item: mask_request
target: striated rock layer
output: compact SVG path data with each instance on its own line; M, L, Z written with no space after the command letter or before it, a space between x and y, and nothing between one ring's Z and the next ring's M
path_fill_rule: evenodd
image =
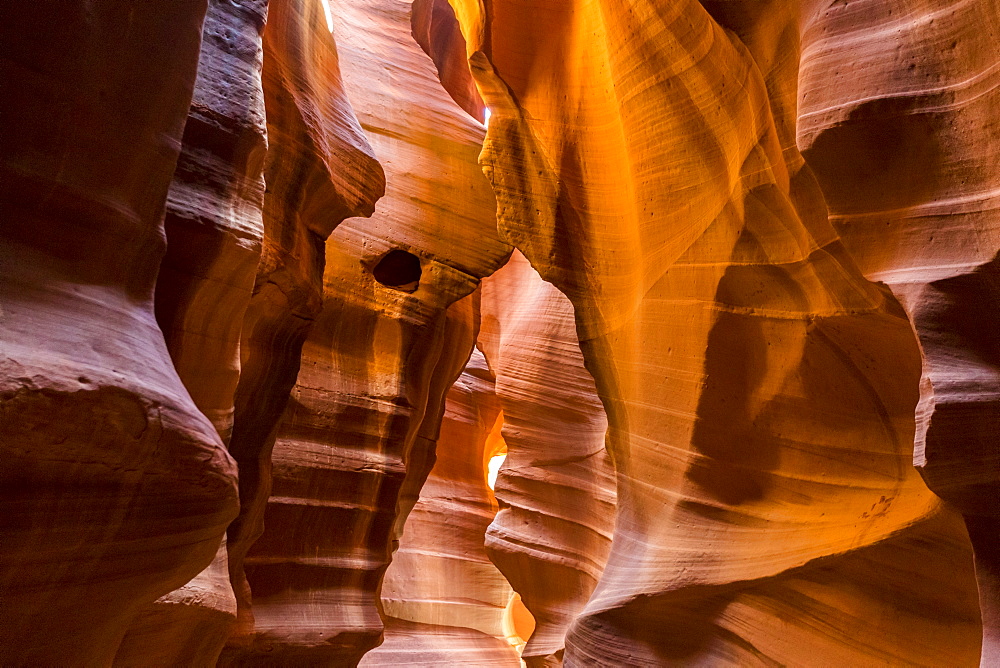
M497 479L496 495L503 507L490 527L485 544L491 559L502 571L536 621L535 630L521 655L530 667L557 664L563 655L565 633L587 602L605 566L611 544L615 513L615 474L605 443L607 422L593 379L584 367L575 327L572 304L555 286L544 281L517 250L506 266L483 283L483 327L478 340L497 376L496 391L503 409L503 434L509 453Z
M0 116L3 120L0 159L0 492L0 663L7 666L108 665L135 612L188 581L212 561L226 526L236 513L235 469L215 429L196 407L178 377L154 315L153 289L164 250L163 213L194 88L206 1L182 0L164 5L125 0L104 3L43 1L5 4L0 10Z
M365 655L360 666L519 666L517 651L506 641L503 624L505 611L512 594L511 587L490 560L483 546L487 528L498 510L487 482L487 463L503 443L498 434L500 405L494 391L494 380L481 353L475 350L463 373L448 392L437 445L435 464L420 491L420 498L408 516L400 544L385 575L381 591L381 602L385 617L385 643Z
M271 485L262 536L243 561L252 597L253 626L242 627L221 658L225 665L297 664L351 665L381 640L382 626L378 611L378 587L406 514L429 471L447 389L462 371L476 337L472 294L480 278L503 264L510 250L496 238L495 200L476 162L484 130L450 98L439 82L435 64L413 39L409 2L398 0L345 0L330 3L346 90L386 174L386 192L370 221L345 221L326 242L322 310L308 334L293 397L278 431L270 470L262 470L262 485ZM265 36L265 94L267 86L269 26ZM318 8L310 15L316 29L320 20Z
M185 127L181 152L168 195L165 222L167 249L157 280L154 308L175 368L199 410L209 418L226 444L232 431L234 394L239 376L239 347L243 318L254 284L263 233L262 211L264 186L262 170L266 148L265 114L260 76L265 3L234 5L224 0L210 0L206 18L194 94ZM163 597L134 620L114 660L118 666L214 664L235 622L237 605L229 579L226 544L224 540L210 566L185 586Z
M235 421L229 449L240 466L241 514L228 530L229 569L238 604L238 627L230 645L246 645L254 628L250 590L244 571L244 556L263 531L263 516L270 490L271 453L278 425L298 373L303 344L322 308L326 237L346 217L371 214L384 189L384 175L360 127L344 91L337 50L325 22L322 0L271 0L263 43L263 87L269 146L264 172L267 187L263 210L264 233L262 253L242 330L240 353L242 369L235 397Z
M828 222L821 192L795 147L797 20L794 3L600 2L535 3L524 0L496 0L489 5L453 0L470 46L472 67L493 115L482 162L497 195L500 227L540 272L572 300L583 353L609 417L609 443L618 473L618 513L611 553L597 589L566 637L567 665L662 665L669 662L751 665L870 662L967 665L979 659L980 625L969 541L960 517L942 506L910 464L921 357L906 315L887 288L865 281Z
M810 3L802 21L802 70L798 141L828 200L833 224L866 276L887 283L907 310L919 336L924 358L914 460L931 489L964 514L975 549L984 622L983 666L1000 662L1000 507L996 502L1000 490L1000 341L994 332L1000 305L1000 276L997 254L1000 249L1000 165L994 157L1000 152L1000 125L994 112L1000 99L1000 66L995 43L1000 32L1000 11L994 3L939 2L878 2L869 0L844 6Z

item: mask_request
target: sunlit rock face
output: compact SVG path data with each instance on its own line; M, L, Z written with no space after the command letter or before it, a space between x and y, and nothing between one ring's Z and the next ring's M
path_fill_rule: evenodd
M0 454L0 664L16 666L109 665L133 615L159 597L184 584L210 563L237 508L235 468L211 422L200 412L179 379L154 314L154 287L164 248L163 213L195 84L206 3L202 0L157 3L43 2L5 4L0 10L0 115L3 119L0 159Z
M609 417L609 443L618 473L617 523L608 564L586 608L567 635L565 660L568 665L661 665L667 662L725 664L855 664L871 661L965 665L978 661L980 624L968 538L960 517L943 507L911 465L921 357L906 314L887 288L866 281L828 223L822 194L794 145L797 15L793 3L535 3L499 0L488 5L454 0L470 44L471 62L493 116L482 161L497 194L501 228L543 276L566 294L574 305L582 350Z
M0 6L0 666L441 666L884 665L991 666L1000 662L998 286L999 10L994 3L951 0L171 0L33 0ZM491 493L487 462L503 448L508 454Z
M1000 294L996 259L1000 246L998 206L1000 126L995 112L1000 96L996 41L1000 28L1000 13L993 3L933 2L929 3L865 1L844 6L810 2L802 20L802 64L799 144L821 183L831 210L831 220L865 275L888 284L910 314L924 353L921 400L918 408L915 461L930 488L964 514L975 547L985 627L983 666L1000 662L1000 594L997 585L1000 550L998 491L1000 475L1000 343L995 332Z
M254 625L240 628L221 657L225 666L266 663L350 665L380 641L383 627L378 610L378 587L403 521L429 471L447 389L461 373L475 340L472 300L459 302L473 292L480 278L503 264L510 250L496 235L495 199L477 163L484 128L457 105L440 84L434 62L412 38L409 2L344 1L330 4L345 90L386 175L386 191L371 219L343 222L326 241L322 307L303 347L301 367L263 483L270 484L262 535L243 560L252 601L245 608ZM309 16L315 29L326 25L318 8ZM269 25L265 34L265 94L267 81Z
M365 655L360 666L519 666L517 651L505 638L503 620L512 592L509 583L490 561L483 544L486 532L498 509L488 485L487 463L503 443L499 436L500 403L494 391L494 378L478 349L447 395L436 451L435 463L406 522L400 544L385 575L381 591L381 600L385 618L385 643Z
M497 376L496 391L503 410L503 434L509 453L497 479L496 497L504 506L490 527L485 544L491 559L502 571L534 618L536 627L521 655L529 666L557 665L563 655L565 633L588 601L608 559L615 514L615 472L605 445L607 421L592 378L585 369L577 337L571 302L553 285L544 281L517 250L507 265L483 282L483 324L478 340Z

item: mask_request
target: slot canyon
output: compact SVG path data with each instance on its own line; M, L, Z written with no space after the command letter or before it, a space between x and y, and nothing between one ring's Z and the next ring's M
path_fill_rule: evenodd
M979 666L1000 666L1000 0L0 0L0 668L334 667Z

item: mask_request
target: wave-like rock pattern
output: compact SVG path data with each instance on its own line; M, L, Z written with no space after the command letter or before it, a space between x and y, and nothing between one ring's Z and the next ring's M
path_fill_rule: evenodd
M178 378L154 314L154 285L165 248L163 214L195 83L206 1L184 0L163 4L124 0L102 3L42 0L30 3L5 3L0 9L0 119L0 397L0 459L0 663L7 666L109 665L132 617L143 607L188 581L212 561L226 527L237 511L235 468L212 424L198 410Z
M573 301L583 353L609 417L609 444L619 476L617 524L609 560L593 596L567 636L566 665L658 665L675 662L733 665L900 663L967 665L979 660L980 626L970 546L961 518L941 505L910 464L921 356L905 313L887 288L866 281L828 222L821 192L795 147L795 84L798 24L794 2L637 2L553 3L452 0L470 46L471 64L493 115L482 160L497 193L500 227L541 273Z
M410 514L382 585L381 602L385 617L385 643L365 655L360 666L520 666L517 652L505 637L503 620L512 592L509 583L491 562L483 546L486 532L498 509L487 482L486 467L496 448L503 445L499 432L500 403L494 391L494 379L481 353L477 349L459 378L448 392L432 469Z
M944 0L929 3L866 1L844 4L812 3L802 22L802 64L799 142L826 195L835 228L867 277L887 283L910 314L924 353L922 392L918 410L915 461L930 488L964 514L975 549L984 622L983 666L1000 662L1000 507L996 502L1000 489L1000 342L994 332L1000 301L1000 214L1000 128L995 111L1000 100L1000 62L995 44L1000 34L1000 10L995 4Z
M264 191L263 166L266 149L265 110L260 76L262 56L261 36L266 14L266 1L234 5L226 0L209 0L194 93L184 132L180 156L168 194L165 221L167 251L157 277L155 311L176 371L198 409L210 419L225 444L232 432L234 395L239 376L239 346L244 314L250 299L260 255L263 232L262 212ZM235 621L237 605L229 580L227 546L223 540L212 564L190 582L160 599L135 618L115 658L116 666L214 665Z
M542 280L523 255L515 251L507 265L483 282L483 325L478 341L497 377L497 393L503 409L503 435L509 451L496 483L496 497L503 506L487 533L486 549L533 616L536 626L521 656L529 666L558 665L562 657L566 632L590 598L607 560L614 526L616 485L614 468L604 444L607 422L592 376L586 371L577 337L572 304L555 286Z
M384 175L362 131L344 89L336 44L327 28L323 0L271 0L264 34L262 79L269 146L264 171L267 185L263 210L264 234L262 252L250 302L244 318L240 347L241 373L236 390L234 424L229 450L240 465L240 515L228 530L229 569L238 604L238 626L229 644L237 649L250 643L254 626L250 588L244 572L244 556L263 531L263 516L271 489L271 454L280 421L299 370L303 343L322 309L326 238L346 217L370 215L384 190Z
M466 364L475 336L470 297L480 278L504 263L510 249L497 239L494 197L476 162L484 131L442 89L434 63L411 37L410 3L400 0L344 0L330 3L346 92L386 173L386 192L370 220L347 220L327 240L322 309L304 345L298 379L273 452L273 487L266 507L265 530L244 561L252 599L253 628L243 630L222 655L225 665L321 664L352 665L382 638L377 591L405 515L430 469L446 392Z

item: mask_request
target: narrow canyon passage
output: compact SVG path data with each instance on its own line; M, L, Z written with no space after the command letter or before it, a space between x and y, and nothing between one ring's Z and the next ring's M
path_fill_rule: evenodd
M1000 2L992 0L445 0L0 0L0 667L721 666L1000 666L1000 160Z

